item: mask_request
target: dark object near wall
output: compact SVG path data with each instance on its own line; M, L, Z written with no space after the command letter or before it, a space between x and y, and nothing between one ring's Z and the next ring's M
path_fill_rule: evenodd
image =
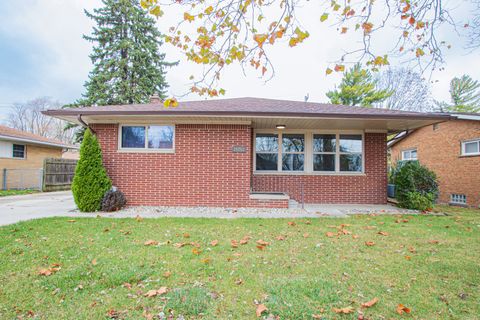
M126 205L127 201L124 194L120 191L115 188L106 192L102 202L101 210L107 212L117 211L124 207Z

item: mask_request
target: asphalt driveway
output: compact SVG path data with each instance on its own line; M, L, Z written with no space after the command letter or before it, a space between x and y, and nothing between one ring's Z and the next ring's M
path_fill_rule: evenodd
M25 220L56 216L79 216L75 212L76 207L74 203L71 191L62 191L60 192L56 192L38 193L26 195L0 197L0 225L5 225L14 223Z

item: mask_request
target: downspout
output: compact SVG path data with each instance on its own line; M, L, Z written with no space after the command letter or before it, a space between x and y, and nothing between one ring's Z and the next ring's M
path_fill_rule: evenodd
M86 128L90 129L90 131L94 134L96 133L94 129L89 126L89 124L88 124L82 119L82 115L80 113L77 118L78 122L80 122L81 125Z

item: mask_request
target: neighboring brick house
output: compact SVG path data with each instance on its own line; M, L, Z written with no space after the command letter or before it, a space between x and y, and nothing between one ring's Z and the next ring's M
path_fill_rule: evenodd
M74 148L75 147L56 140L47 138L27 132L0 125L0 188L7 188L11 186L18 188L34 186L38 186L41 179L41 169L46 158L61 158L64 150ZM10 171L10 175L4 176L5 169Z
M389 144L391 159L393 164L400 160L417 160L435 172L438 176L440 193L438 203L466 205L476 207L480 207L480 114L457 113L451 115L454 120L427 126L414 130L406 134L402 133Z
M150 104L88 107L45 111L46 114L69 121L88 125L96 134L102 147L104 164L113 183L125 193L130 205L207 206L232 207L287 207L290 199L308 203L357 203L386 204L387 134L443 121L449 117L444 115L396 111L380 109L254 98L231 99L182 102L175 108L165 108L159 100L153 100Z

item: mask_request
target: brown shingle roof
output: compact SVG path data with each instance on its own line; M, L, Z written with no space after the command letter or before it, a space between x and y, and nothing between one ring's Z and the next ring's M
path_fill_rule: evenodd
M47 138L28 132L23 131L0 125L0 137L7 138L26 140L36 143L53 146L53 147L68 148L74 148L74 146L66 144L64 142L54 139Z
M346 118L380 118L384 119L395 118L415 118L444 119L450 116L443 114L424 113L374 108L355 107L322 103L304 102L249 97L244 98L223 99L179 102L178 106L174 108L166 108L161 104L142 104L99 106L53 110L49 110L43 113L54 116L93 115L146 115L151 114L162 115L232 115L255 116L284 116Z

